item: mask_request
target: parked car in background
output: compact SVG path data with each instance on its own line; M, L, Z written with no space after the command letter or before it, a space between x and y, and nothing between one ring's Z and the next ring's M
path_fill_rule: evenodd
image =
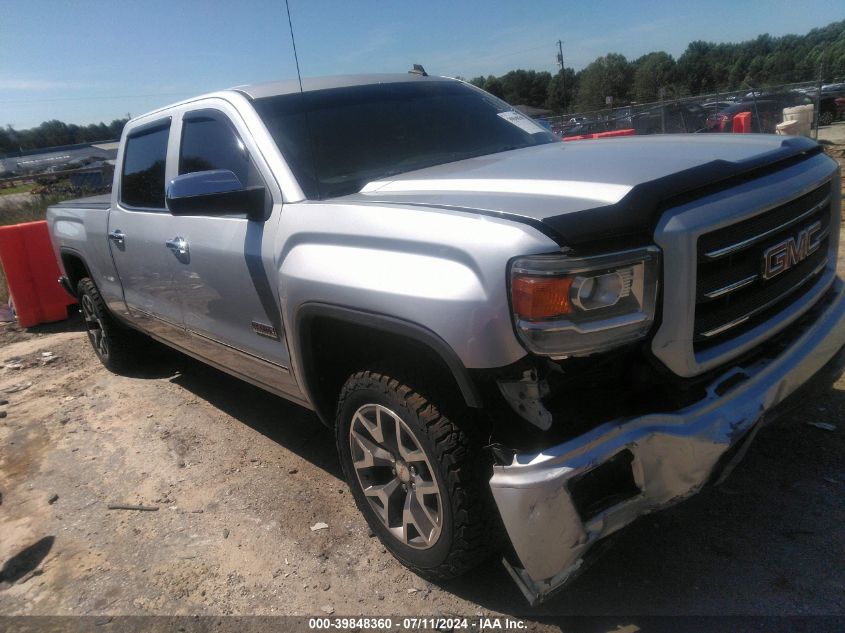
M760 99L756 101L756 104L749 102L743 102L732 105L716 113L709 115L706 120L706 132L729 133L733 131L733 120L735 116L744 112L750 112L754 107L758 113L765 113L768 119L768 113L774 111L777 107L777 103L767 100ZM757 115L752 112L752 129L755 133L760 131L760 122ZM772 127L772 133L775 127Z
M836 110L836 114L837 120L845 120L845 97L839 97L835 99Z
M782 122L784 108L813 103L812 99L807 95L796 92L772 94L757 98L746 99L707 117L706 122L706 132L733 132L733 118L738 114L745 112L751 112L752 132L767 133L774 133L778 123Z
M586 121L564 128L558 135L565 138L575 136L605 132L616 128L611 121Z
M713 101L707 102L700 104L702 108L704 108L708 115L711 114L716 113L734 105L735 105L736 101L723 100L725 101Z
M840 119L841 115L837 108L837 100L843 96L841 95L824 95L824 93L819 101L819 108L818 125L830 125L835 121Z
M818 100L819 114L818 121L819 125L829 125L842 118L837 108L837 99L845 96L845 84L829 84L831 85L822 86L820 99ZM813 91L807 95L816 103L818 91Z
M635 129L637 134L682 133L692 133L700 131L706 128L707 112L701 105L693 103L672 102L661 105L657 105L646 110L635 112L630 119L630 124L616 127L630 127Z
M590 132L579 131L575 132L571 131L576 128L580 130L586 129L596 121L592 117L578 116L572 117L567 121L560 123L552 124L552 131L557 135L561 137L588 133Z

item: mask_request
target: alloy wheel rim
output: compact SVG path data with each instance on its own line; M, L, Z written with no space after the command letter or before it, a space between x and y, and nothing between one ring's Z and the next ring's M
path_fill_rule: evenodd
M88 336L94 348L100 356L106 358L108 355L108 343L102 321L95 311L92 301L88 295L83 295L81 302L83 316Z
M375 404L366 404L356 411L350 424L349 439L353 466L359 484L370 506L391 535L402 544L417 549L428 549L436 545L442 530L443 513L442 495L431 464L415 435L401 417L386 407Z

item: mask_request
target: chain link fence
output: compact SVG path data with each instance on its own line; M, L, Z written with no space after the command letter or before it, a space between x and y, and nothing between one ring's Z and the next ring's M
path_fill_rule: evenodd
M731 132L733 117L743 112L750 112L752 132L775 133L778 125L784 121L783 109L801 105L813 105L813 136L817 137L818 125L829 125L845 118L845 74L830 84L823 84L819 80L769 85L764 89L715 92L693 96L670 97L667 90L660 90L665 95L661 100L645 103L632 102L595 110L578 111L543 118L551 125L553 131L563 138L632 128L637 134Z

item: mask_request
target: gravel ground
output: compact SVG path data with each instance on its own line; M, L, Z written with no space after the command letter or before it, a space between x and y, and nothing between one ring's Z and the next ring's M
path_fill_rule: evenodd
M761 432L745 460L726 483L667 511L642 519L625 531L612 549L559 596L531 610L497 562L442 587L426 583L397 564L369 532L340 477L330 435L309 412L175 353L133 378L110 374L100 366L75 322L22 333L8 326L2 334L2 360L22 368L0 370L0 389L9 401L0 424L0 560L5 561L35 545L21 569L8 569L0 593L0 614L324 614L510 614L540 620L552 615L620 615L620 624L635 616L669 614L845 614L845 383ZM154 512L107 509L115 503L158 507ZM833 424L833 431L809 425L807 421ZM316 522L325 522L329 529L311 531Z
M747 456L727 482L668 510L640 519L621 534L611 549L562 593L539 607L530 609L497 560L463 578L440 586L427 583L402 567L370 536L341 477L331 435L310 412L171 351L133 376L110 375L95 358L77 317L69 322L22 331L12 325L0 326L0 391L9 403L0 407L0 513L0 615L275 615L454 615L503 614L524 618L531 629L559 629L558 616L606 616L589 631L651 630L642 623L647 616L682 615L845 616L845 380L760 432ZM110 503L156 507L155 511L109 510ZM809 630L824 628L818 620L810 620ZM319 521L329 528L310 530Z
M845 144L845 121L839 121L828 126L823 126L819 128L818 137L820 141L827 141L838 144Z

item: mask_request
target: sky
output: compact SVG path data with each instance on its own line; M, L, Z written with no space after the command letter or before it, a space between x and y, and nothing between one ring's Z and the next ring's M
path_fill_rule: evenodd
M302 76L379 72L406 72L413 63L421 63L430 74L467 77L502 73L519 68L556 72L557 39L563 40L565 64L578 70L600 56L614 51L632 59L658 49L679 57L690 41L730 42L748 40L759 34L801 34L845 17L842 0L666 0L580 1L526 0L289 0ZM139 114L197 94L243 84L297 77L284 0L0 0L0 124L24 129L52 119L85 124Z

